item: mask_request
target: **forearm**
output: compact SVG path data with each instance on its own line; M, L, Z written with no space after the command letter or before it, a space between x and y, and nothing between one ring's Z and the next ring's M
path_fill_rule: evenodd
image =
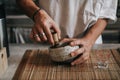
M32 16L37 9L38 11L39 7L32 1L34 0L16 0L17 4L22 8L29 17L33 17Z
M92 26L85 36L86 39L92 42L92 44L94 44L97 38L98 38L105 28L107 24L107 20L103 19L97 19L99 20L95 23L96 24Z

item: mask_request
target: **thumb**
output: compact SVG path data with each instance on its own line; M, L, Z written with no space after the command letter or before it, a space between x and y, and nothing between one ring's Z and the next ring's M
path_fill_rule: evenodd
M58 26L59 25L54 24L52 25L54 30L57 34L59 39L61 39L61 32Z
M73 41L69 44L72 46L77 46L82 45L82 44L81 40L77 40L79 39Z

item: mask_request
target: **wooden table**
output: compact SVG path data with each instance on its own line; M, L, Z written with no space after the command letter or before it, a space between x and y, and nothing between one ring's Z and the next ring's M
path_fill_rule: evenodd
M92 50L91 52L90 59L84 64L75 66L71 66L67 64L61 64L52 62L49 55L48 49L43 50L37 49L39 50L27 50L24 55L20 64L13 78L13 80L104 80L102 79L109 80L120 80L120 54L119 50L112 49ZM97 68L96 63L97 65L97 54L104 54L102 55L104 58L106 53L110 53L111 54L111 58L110 56L108 65L109 64L108 68Z
M38 79L42 80L47 79L56 80L67 79L76 80L81 79L79 80L99 79L111 79L119 80L120 78L120 69L119 54L112 54L111 61L109 62L112 62L108 69L95 69L93 66L93 64L91 64L92 58L88 60L89 61L85 64L84 65L72 66L55 64L50 60L47 49L48 49L48 45L37 45L33 44L19 45L12 44L11 43L10 48L11 55L8 60L9 64L8 70L6 72L1 78L1 80L6 79L14 79L16 80L18 78L22 80L25 78L28 79ZM104 44L102 45L96 45L93 47L94 51L91 53L96 53L95 50L101 49L107 49L108 52L109 50L113 52L117 53L119 52L113 49L115 49L120 48L120 44ZM116 59L112 58L114 57L118 57ZM116 64L117 65L112 65L112 63ZM23 55L24 53L24 57ZM21 60L22 58L22 62ZM115 60L112 60L113 59ZM104 74L106 75L103 75Z

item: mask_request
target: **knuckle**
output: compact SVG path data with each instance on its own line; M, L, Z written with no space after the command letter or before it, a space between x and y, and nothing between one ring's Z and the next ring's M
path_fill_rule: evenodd
M47 41L47 38L44 38L45 41Z
M47 38L44 38L43 41L47 41Z
M77 55L81 53L79 52L81 51L77 50L74 52L76 56Z
M82 56L82 60L85 60L84 56L83 58Z
M64 37L63 41L67 41L69 39L65 38Z
M57 31L59 35L61 32L60 30Z
M65 40L69 40L66 38L62 39Z
M82 53L84 52L80 49L79 48L76 52L80 54L81 53Z
M88 60L88 56L87 58L86 56L84 60Z
M81 52L84 52L86 50L83 48L82 47Z
M89 56L88 56L84 58L85 61L89 59Z
M48 22L49 21L43 20L45 21L41 21L41 23L43 26L47 26Z
M91 57L88 55L87 58L88 59Z
M42 22L43 26L46 26L48 24L44 21Z
M84 62L87 58L86 57L82 57L82 59Z
M73 44L77 45L78 44L79 44L77 40L76 40L72 42L74 43Z

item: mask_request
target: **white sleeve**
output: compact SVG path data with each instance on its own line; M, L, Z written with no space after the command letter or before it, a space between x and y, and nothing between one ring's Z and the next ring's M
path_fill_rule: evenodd
M117 8L117 4L118 0L103 0L103 5L102 5L100 13L99 18L107 18L109 20L108 23L114 23L117 19L116 14Z

